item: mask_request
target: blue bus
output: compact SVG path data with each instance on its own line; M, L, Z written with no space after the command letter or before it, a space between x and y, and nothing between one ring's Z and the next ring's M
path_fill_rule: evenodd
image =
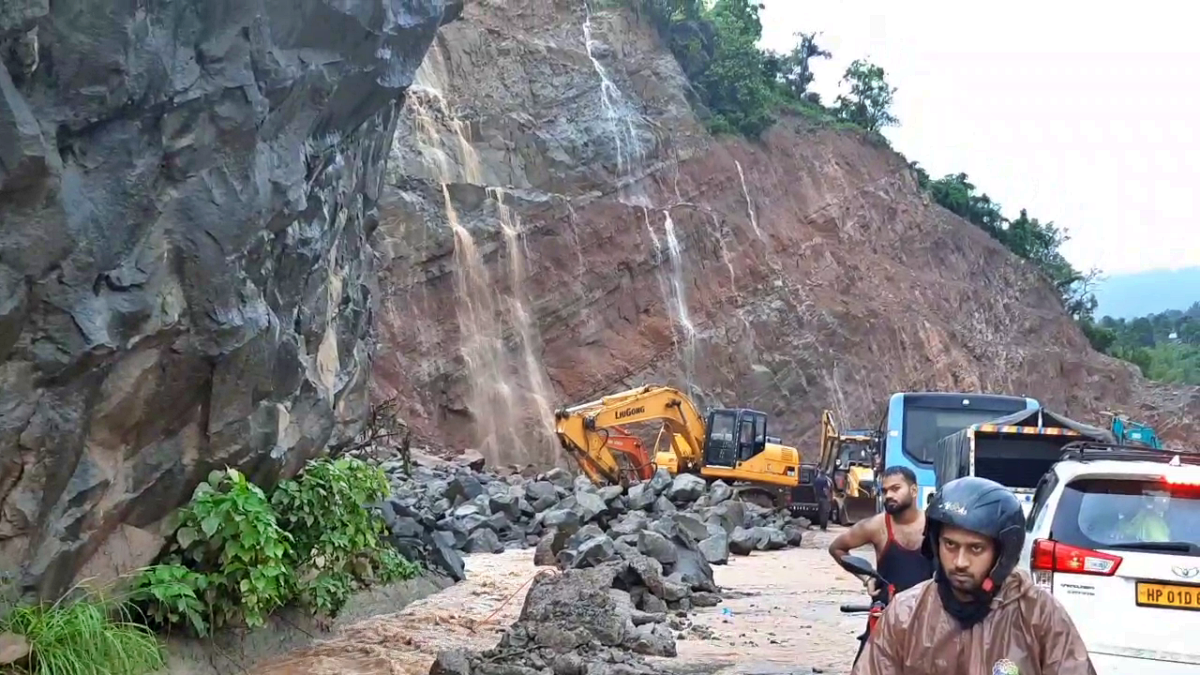
M1036 399L1015 396L984 394L925 392L921 393L895 393L890 398L886 415L881 425L880 434L883 439L883 466L906 466L913 470L917 478L919 491L918 508L925 509L928 498L935 490L934 455L937 440L970 426L1024 410L1038 409L1040 405Z

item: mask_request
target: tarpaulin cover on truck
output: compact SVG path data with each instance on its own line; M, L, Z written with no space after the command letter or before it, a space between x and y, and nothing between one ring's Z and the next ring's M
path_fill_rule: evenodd
M976 474L990 478L1010 487L1033 487L1040 476L1056 461L1062 447L1073 441L1086 440L1110 443L1115 442L1113 434L1105 429L1085 424L1045 409L1041 408L1007 415L988 422L977 424L940 439L936 444L935 461L936 484L940 486L949 481L969 474L971 465L972 437L975 436ZM1022 466L1026 467L1021 476L997 467L1018 469ZM990 463L991 473L1004 475L987 475L990 471L980 471L980 465Z

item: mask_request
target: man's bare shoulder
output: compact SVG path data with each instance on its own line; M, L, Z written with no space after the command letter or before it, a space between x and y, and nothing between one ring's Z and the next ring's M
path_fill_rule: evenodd
M881 512L873 515L861 522L864 523L865 529L866 529L872 532L886 531L886 521L885 523L886 514Z

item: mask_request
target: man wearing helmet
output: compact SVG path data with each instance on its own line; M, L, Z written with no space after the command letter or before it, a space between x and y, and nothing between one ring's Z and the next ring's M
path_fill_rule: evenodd
M1050 593L1034 585L1027 572L1015 569L1025 538L1025 515L1019 502L1009 490L991 480L969 476L946 483L928 500L924 545L934 560L934 578L897 595L888 606L853 670L851 675L994 675L1096 675L1085 646L1066 611Z

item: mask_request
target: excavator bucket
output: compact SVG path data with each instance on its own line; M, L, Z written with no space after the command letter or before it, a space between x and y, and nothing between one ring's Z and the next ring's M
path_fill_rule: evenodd
M621 468L623 482L632 483L648 480L653 476L654 467L640 438L634 435L624 428L619 426L612 428L607 437L606 448L613 452L616 459Z
M852 525L860 521L865 520L875 515L877 511L876 498L872 496L870 497L845 497L843 503L844 518L841 524L846 525Z

